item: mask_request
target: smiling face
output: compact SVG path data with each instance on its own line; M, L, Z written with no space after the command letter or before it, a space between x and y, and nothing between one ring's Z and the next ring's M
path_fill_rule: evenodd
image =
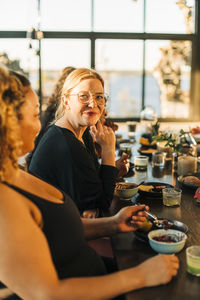
M25 102L22 106L20 112L21 116L22 116L19 122L21 139L23 143L21 156L22 155L24 155L34 149L34 141L41 127L40 121L39 118L39 103L38 98L35 92L30 87L26 87L25 89L24 87L25 93Z
M90 94L91 95L103 94L104 93L104 89L100 80L96 79L83 79L77 86L71 90L70 95L64 97L63 101L66 107L66 113L72 123L76 125L77 127L80 126L91 126L96 124L100 117L104 109L104 105L100 104L95 101L95 97L91 96L90 99L89 103L85 104L81 103L77 94L80 94L80 92L85 92Z

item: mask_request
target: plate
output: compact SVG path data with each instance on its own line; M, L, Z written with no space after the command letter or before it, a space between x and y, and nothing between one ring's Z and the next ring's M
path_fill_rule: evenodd
M175 187L167 183L159 182L147 182L142 184L143 185L148 186L152 186L155 188L151 191L143 191L139 189L138 191L141 196L148 198L154 198L159 199L157 198L161 199L162 197L162 188L158 188L157 190L157 187L159 187L163 186L168 188L171 187Z
M177 179L181 186L184 187L192 189L196 189L195 190L199 187L200 187L200 186L195 185L188 183L182 181L182 179L188 176L194 176L200 179L200 173L194 173L190 175L181 176L180 175Z
M147 148L141 147L143 148L139 148L137 151L141 154L145 156L150 156L151 158L152 154L152 153L157 152L157 149L153 148Z
M173 229L178 230L182 232L187 233L188 231L188 226L185 224L179 221L175 220L165 219L167 220L172 223L173 223L173 226L169 229ZM154 224L153 225L150 231L146 232L138 230L134 232L135 235L137 239L143 242L148 242L148 233L153 230L158 229ZM165 218L159 218L159 220L163 220Z

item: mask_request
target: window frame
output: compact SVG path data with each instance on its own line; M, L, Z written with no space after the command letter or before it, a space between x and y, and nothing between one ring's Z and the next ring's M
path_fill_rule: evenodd
M195 32L192 34L150 33L142 32L144 33L116 32L102 32L86 31L82 32L76 31L43 31L43 39L89 39L91 43L91 48L90 67L95 69L95 42L97 39L134 40L143 40L143 58L142 81L142 108L144 108L145 104L145 41L150 40L175 40L180 41L187 40L191 41L192 45L191 77L190 94L191 103L190 117L186 119L174 118L159 118L159 121L171 122L172 121L182 122L189 121L200 121L200 61L199 57L200 49L200 1L195 0ZM0 31L0 38L27 38L27 31ZM38 40L39 53L38 57L39 61L39 68L38 72L39 78L39 90L38 92L40 100L40 104L42 105L42 81L41 62L42 40ZM112 118L113 121L121 122L135 120L133 121L138 121L139 117L137 118ZM94 18L94 1L91 0L91 25L93 30ZM145 18L146 0L144 0L144 29L145 27ZM40 9L40 5L38 5L38 9Z

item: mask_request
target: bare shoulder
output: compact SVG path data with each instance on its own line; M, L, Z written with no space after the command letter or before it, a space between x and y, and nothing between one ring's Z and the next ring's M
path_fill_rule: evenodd
M38 225L40 225L42 217L40 212L38 208L27 198L3 183L0 183L0 221L4 220L9 222L11 221L15 222L15 219L30 217L34 219Z
M26 207L24 199L25 197L8 186L2 183L0 183L0 214L1 216L4 210L5 213L4 209L7 210L13 210L13 211L19 207L22 208L22 207Z

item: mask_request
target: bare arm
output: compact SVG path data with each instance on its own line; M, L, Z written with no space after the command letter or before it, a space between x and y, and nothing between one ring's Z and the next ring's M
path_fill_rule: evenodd
M110 127L104 126L105 125L102 126L101 122L98 122L96 126L91 126L90 131L94 141L98 143L101 147L102 151L101 156L102 160L102 164L106 165L115 166L115 135L113 131Z
M110 236L118 232L127 232L134 231L139 228L146 219L146 214L142 211L145 207L147 209L149 208L144 206L146 205L142 205L138 206L130 206L122 208L117 214L111 217L108 217L96 219L82 219L84 230L85 238L89 240L92 239L105 236Z
M48 244L44 235L33 216L35 213L39 214L37 207L32 211L29 201L20 196L16 197L16 192L14 196L6 199L1 197L0 202L0 280L21 297L25 300L78 300L83 299L94 300L109 299L126 292L143 287L166 283L177 273L178 263L176 256L158 256L145 262L136 268L132 268L109 275L92 277L78 278L59 280L57 273L53 264L51 255ZM151 271L149 276L147 269L151 269L154 265L158 265L157 271L152 275ZM89 286L93 288L88 289Z

